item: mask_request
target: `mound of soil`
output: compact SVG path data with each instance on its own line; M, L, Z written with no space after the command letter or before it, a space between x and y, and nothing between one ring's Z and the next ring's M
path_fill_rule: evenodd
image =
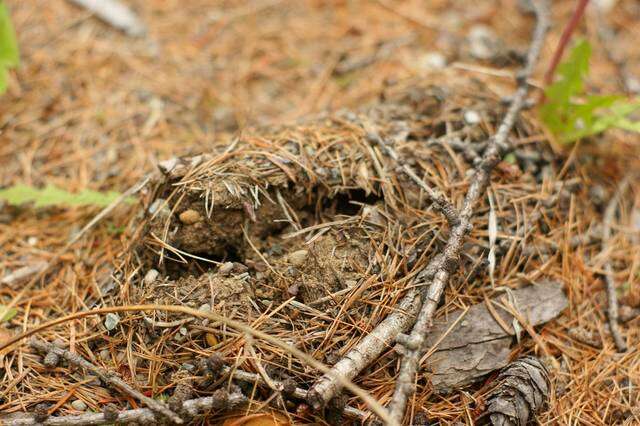
M405 171L408 166L425 184L447 196L456 207L461 205L474 162L481 154L504 108L499 99L481 83L448 79L445 84L393 86L380 103L355 112L344 112L277 129L259 129L211 147L209 152L193 157L174 159L161 164L162 175L150 195L136 259L129 267L141 270L122 297L129 303L179 304L220 313L286 341L326 364L333 364L393 309L409 282L443 246L449 227L445 219L432 206L418 184ZM498 166L488 197L480 208L441 311L444 316L461 297L457 289L464 288L464 303L476 303L491 285L517 287L541 277L541 266L549 261L563 235L562 226L575 180L558 178L557 162L550 148L538 142L535 129L522 119L515 127L511 140L518 150ZM320 373L270 343L248 338L222 325L160 312L144 320L144 342L162 362L140 359L135 367L155 371L157 385L170 384L172 375L181 364L191 364L214 351L243 370L257 372L263 366L272 377L293 379L299 388L308 388ZM388 352L358 381L363 388L385 394L393 389L394 364ZM490 211L497 217L499 231L495 241L490 241L488 227ZM498 258L492 278L487 258L491 248ZM419 386L419 398L429 398L428 381ZM270 395L254 391L252 398L259 400ZM300 401L290 403L287 409L294 413Z

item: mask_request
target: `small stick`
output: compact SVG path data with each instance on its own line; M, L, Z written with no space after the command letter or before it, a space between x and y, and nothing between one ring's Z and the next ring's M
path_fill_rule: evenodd
M525 66L517 75L517 89L507 112L476 168L459 215L459 222L451 231L447 242L442 252L443 257L430 284L426 298L410 335L399 335L397 341L403 346L401 367L396 383L396 387L389 408L391 416L396 422L401 423L408 400L415 390L415 375L424 350L426 336L432 324L432 320L449 278L457 267L465 236L472 229L471 220L475 207L490 183L490 175L493 169L500 161L508 148L508 136L515 123L518 114L524 105L528 91L527 80L531 75L540 53L546 32L549 26L546 0L533 1L537 23L534 31Z
M264 386L267 385L262 377L258 374L248 372L236 369L235 370L228 366L224 366L221 370L223 374L230 374L234 379L252 383ZM353 407L348 406L344 408L344 414L350 417L359 419L360 420L366 420L370 415L370 413L365 411L360 410ZM298 399L306 400L308 395L308 391L304 389L296 387L290 393L290 395ZM272 379L270 379L273 385L278 388L286 389L286 383Z
M34 338L29 342L32 347L44 353L48 354L52 353L67 360L70 363L83 368L95 374L106 383L108 383L116 388L141 401L149 407L154 412L158 413L174 422L181 425L183 422L182 418L168 408L162 403L144 395L132 387L116 375L96 366L79 355L58 347L55 345L36 338Z
M605 276L608 305L608 320L611 332L618 352L625 352L627 349L626 343L621 333L618 322L618 302L616 290L616 286L613 269L610 260L604 264L605 270ZM609 203L605 211L603 220L602 241L601 243L603 252L608 254L612 223L617 209L617 205L621 199L630 182L631 175L627 175L619 185L618 189Z
M555 51L548 69L544 77L545 86L551 84L557 67L571 38L571 37L582 17L588 4L589 0L579 0L575 10L570 20L565 27L561 36L561 38Z
M138 408L112 413L91 413L76 415L49 417L44 422L38 422L36 418L32 415L11 419L4 419L0 418L0 423L5 426L30 426L34 425L53 426L76 426L118 424L157 424L158 420L154 411L148 408ZM247 401L247 398L240 392L223 395L216 395L183 401L182 409L190 416L196 416L214 409L235 407ZM112 416L116 417L115 421Z
M403 170L422 190L426 192L428 196L432 201L437 210L443 214L452 228L460 223L459 213L444 195L435 191L426 185L423 180L419 178L409 166L404 165Z

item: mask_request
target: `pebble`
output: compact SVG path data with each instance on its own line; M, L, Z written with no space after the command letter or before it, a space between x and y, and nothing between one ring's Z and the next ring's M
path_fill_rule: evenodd
M289 254L288 259L290 263L296 266L300 266L303 265L307 258L308 254L308 250L299 250Z
M117 324L119 323L120 317L115 313L108 313L106 316L104 324L107 330L110 331L116 328Z
M109 350L108 349L104 349L99 352L100 359L107 361L111 359L111 355Z
M222 275L228 275L233 270L234 266L233 262L225 262L219 267L218 272Z
M210 304L202 304L198 309L203 312L209 312L211 311L211 307Z
M470 125L476 124L480 123L481 119L480 115L475 111L473 110L467 110L466 112L465 110L463 117L465 122Z
M151 269L145 274L144 279L144 283L148 285L153 284L157 279L159 275L158 271L154 269Z
M445 56L438 52L428 52L421 56L418 63L419 68L426 71L430 70L434 70L441 69L445 68L447 64L447 60Z
M195 210L191 209L188 209L179 214L179 218L181 222L187 225L190 225L196 223L200 221L201 217L200 213Z
M75 400L71 402L71 404L72 408L79 411L84 411L87 409L87 405L84 401L80 400Z
M475 25L470 30L468 36L470 54L477 59L486 60L493 58L498 54L499 41L492 29L484 25Z

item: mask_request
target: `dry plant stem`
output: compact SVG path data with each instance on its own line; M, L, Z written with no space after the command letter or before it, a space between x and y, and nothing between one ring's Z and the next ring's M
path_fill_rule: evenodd
M444 195L436 192L427 186L422 179L420 179L410 167L404 164L403 170L421 189L425 191L434 204L437 210L443 214L451 227L453 227L459 224L459 214L454 207Z
M619 352L625 352L627 348L626 343L621 333L618 322L619 309L614 276L614 272L610 261L607 261L604 266L608 305L608 320L610 328L616 347ZM617 205L621 199L629 184L631 179L631 175L627 175L620 184L615 194L606 208L603 220L602 243L603 252L607 253L609 250L609 242L611 238L611 229L617 208Z
M548 69L544 77L545 86L551 84L557 67L571 38L572 35L583 16L589 0L579 0L575 10L569 21L565 27L561 36L561 38L555 51Z
M428 289L427 295L410 336L400 335L398 341L403 347L403 357L399 375L396 382L396 387L389 407L391 415L397 423L401 423L408 399L414 392L414 380L420 359L424 351L424 342L438 304L452 272L457 268L464 239L472 227L471 220L476 205L485 192L490 181L491 171L500 161L508 146L508 136L515 123L517 116L524 104L528 91L527 80L532 73L540 52L548 26L547 6L545 1L534 1L536 24L528 54L526 66L517 76L518 87L508 110L499 127L495 136L490 140L487 148L471 179L471 182L460 211L459 222L451 231L443 252L443 258Z
M144 395L132 387L115 374L106 371L98 367L76 354L64 349L60 348L53 344L35 338L29 343L32 347L44 353L53 353L65 359L70 363L83 368L97 375L100 379L134 398L139 400L149 407L152 411L165 417L178 424L182 424L183 420L178 415L168 408L162 403Z
M222 369L223 374L230 374L234 379L257 384L260 385L266 385L264 379L258 374L247 372L242 370L232 369L226 366ZM348 406L344 408L344 414L350 417L359 419L360 420L365 420L370 414L364 411ZM308 392L307 390L296 387L290 395L298 399L307 400ZM271 379L274 384L279 387L284 387L284 383Z
M341 359L331 369L331 374L324 374L312 387L308 393L307 402L316 410L320 409L342 389L339 378L340 377L350 380L354 379L365 367L379 357L382 352L389 348L399 334L407 331L414 322L421 306L421 295L417 285L415 285L416 281L412 281L411 287L395 308L394 312L390 314L381 322ZM441 256L436 256L418 276L417 283L431 280L442 258Z
M39 422L32 416L24 417L8 420L2 420L1 424L5 426L28 426L33 425L56 426L74 426L120 424L158 424L158 419L155 412L147 408L140 408L118 412L117 420L115 421L102 413L91 413L76 415L53 417L49 417L43 422ZM185 413L190 416L196 416L216 408L220 402L214 397L210 396L188 400L183 402L182 408ZM239 392L229 394L227 399L224 402L226 408L234 407L242 404L247 401L246 397Z

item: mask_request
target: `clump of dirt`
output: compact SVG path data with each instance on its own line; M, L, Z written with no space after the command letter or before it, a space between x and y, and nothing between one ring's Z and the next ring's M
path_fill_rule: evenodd
M293 126L248 132L240 138L214 145L208 153L195 157L175 159L161 165L162 175L150 196L136 263L129 266L140 270L159 269L159 279L133 282L126 301L138 303L177 304L218 312L279 338L332 365L393 309L412 279L443 246L449 227L444 217L434 209L420 185L426 185L446 195L455 207L461 205L470 175L504 107L493 93L478 83L448 79L444 85L391 87L383 102L354 113L346 111ZM480 302L491 285L515 287L538 278L551 261L565 235L566 211L575 183L566 175L558 180L558 162L550 148L532 141L535 130L524 119L517 124L511 139L519 146L517 153L497 167L489 195L473 220L473 228L446 296L449 301L459 297L458 288L465 287L465 304ZM157 347L155 355L180 351L179 362L194 362L183 350L186 344L199 354L215 351L237 362L239 368L257 373L266 362L269 374L292 379L300 388L309 387L319 373L269 342L254 341L219 324L209 324L207 320L185 320L181 315L159 313L145 320L149 327L169 329L177 338ZM360 384L375 387L395 374L390 363L380 360ZM500 234L488 238L490 213L497 217ZM165 364L153 370L168 379L175 369ZM499 267L488 270L488 251L495 253ZM443 312L456 308L446 303ZM410 169L421 183L405 171Z

